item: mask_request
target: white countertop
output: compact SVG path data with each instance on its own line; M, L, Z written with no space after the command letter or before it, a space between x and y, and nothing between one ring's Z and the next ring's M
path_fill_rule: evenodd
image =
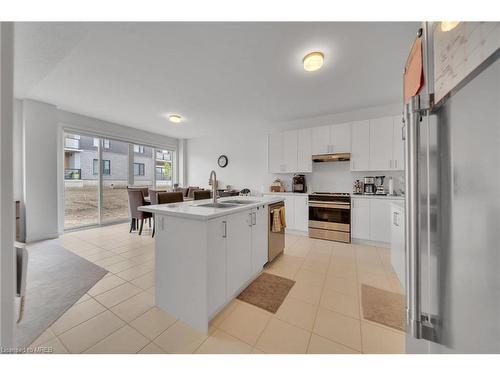
M282 198L278 197L268 196L259 197L253 196L237 196L233 197L227 197L219 198L217 202L223 202L229 200L243 200L256 201L254 203L227 208L199 207L203 204L211 203L212 199L199 200L195 201L188 201L177 203L144 206L138 207L140 211L150 212L156 214L179 217L197 220L206 220L227 215L246 210L263 205L268 205L282 201Z
M263 195L301 195L306 196L310 193L299 193L287 191L288 192L264 192Z
M375 199L394 200L399 200L404 201L404 196L398 195L373 195L355 194L351 194L351 198L354 199Z

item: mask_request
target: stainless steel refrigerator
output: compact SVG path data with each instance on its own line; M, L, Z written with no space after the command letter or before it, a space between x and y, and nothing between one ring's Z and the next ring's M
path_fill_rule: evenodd
M405 103L402 130L405 141L405 169L406 185L405 224L407 353L500 353L500 60L500 23L460 23L450 30L439 22L428 22L415 32L422 42L423 84L419 92Z

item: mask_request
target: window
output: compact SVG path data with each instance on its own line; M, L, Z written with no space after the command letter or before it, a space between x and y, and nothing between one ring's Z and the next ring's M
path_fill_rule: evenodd
M108 139L103 139L103 145L104 149L109 149L110 147L110 140Z
M99 138L93 138L93 147L98 147L99 145Z
M135 153L139 153L144 154L145 150L145 147L141 145L134 145L134 151Z
M145 164L143 163L134 163L134 175L137 176L144 176L145 174Z
M111 171L110 160L102 160L103 164L103 175L111 175ZM93 159L93 174L96 175L98 174L98 159Z

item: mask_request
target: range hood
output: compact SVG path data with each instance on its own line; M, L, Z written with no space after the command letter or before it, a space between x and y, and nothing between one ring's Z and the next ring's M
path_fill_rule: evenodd
M345 161L349 161L350 159L350 153L333 153L331 154L327 154L313 155L312 157L312 161L315 162L328 162Z

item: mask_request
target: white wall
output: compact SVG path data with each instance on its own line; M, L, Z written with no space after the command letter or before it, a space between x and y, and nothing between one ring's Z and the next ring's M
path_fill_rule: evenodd
M268 191L270 183L276 178L283 179L287 189L291 189L292 174L269 174L267 166L267 133L247 131L239 133L222 133L209 137L196 138L188 140L186 154L187 180L186 184L204 187L208 187L208 178L211 170L215 169L218 179L222 181L222 186L230 185L240 189L246 187L251 188L253 195ZM313 173L305 174L309 191L322 191L351 192L354 180L376 174L373 172L350 172L349 162L333 162L329 163L313 163ZM312 127L395 115L401 111L401 105L397 103L391 105L361 109L356 111L298 120L286 123L275 124L275 128L288 129ZM222 154L228 155L229 163L225 169L217 166L217 158ZM377 174L392 176L396 184L403 172L385 172Z
M24 180L24 193L26 242L35 241L48 238L54 238L58 236L58 191L57 187L58 167L58 140L57 111L55 106L48 104L26 99L23 103L23 118Z

